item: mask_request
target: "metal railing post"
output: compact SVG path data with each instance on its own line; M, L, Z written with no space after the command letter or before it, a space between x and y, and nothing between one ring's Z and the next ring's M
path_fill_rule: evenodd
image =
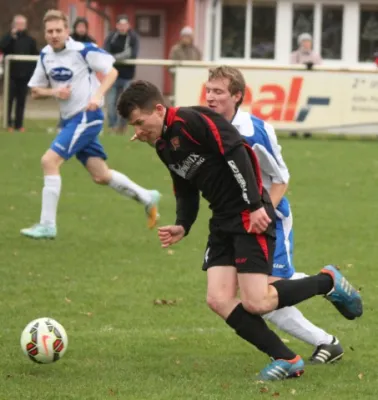
M10 69L10 65L11 57L12 56L8 55L5 58L4 68L5 68L4 72L3 91L3 127L5 130L8 126L8 107L9 91Z

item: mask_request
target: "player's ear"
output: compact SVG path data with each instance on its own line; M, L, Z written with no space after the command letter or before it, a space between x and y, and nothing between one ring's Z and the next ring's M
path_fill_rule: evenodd
M165 106L161 104L157 104L155 107L155 109L160 116L164 116L165 112Z
M233 96L235 100L236 105L237 104L242 100L243 96L242 92L240 91L239 91Z

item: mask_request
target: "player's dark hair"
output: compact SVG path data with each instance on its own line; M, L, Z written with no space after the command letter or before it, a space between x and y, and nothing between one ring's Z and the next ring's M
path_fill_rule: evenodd
M236 109L242 104L245 93L246 83L243 75L239 69L229 66L223 65L209 70L209 78L208 76L209 81L216 79L229 79L229 90L232 96L241 91L242 96L240 100L236 105Z
M118 112L123 118L128 119L133 111L138 108L144 111L151 112L154 110L157 104L160 104L164 105L164 99L162 94L158 88L153 84L147 81L142 80L138 80L130 84L130 86L123 92L119 98L118 102L117 107Z

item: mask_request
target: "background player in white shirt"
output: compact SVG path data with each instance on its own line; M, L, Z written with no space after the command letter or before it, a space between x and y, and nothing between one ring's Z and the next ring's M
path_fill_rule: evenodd
M42 207L40 223L20 231L22 235L34 238L55 238L57 233L56 224L57 207L61 189L60 166L74 155L86 168L96 183L109 186L121 194L136 199L145 206L150 229L154 226L158 215L157 206L160 196L159 192L142 188L123 174L109 168L105 161L107 157L97 137L103 128L104 116L102 111L103 97L117 77L117 72L113 66L114 58L109 54L92 43L79 43L70 38L67 17L59 10L49 10L44 17L45 38L48 44L42 51L33 75L29 83L34 98L54 97L58 100L62 122L62 128L41 160L44 174L44 185L42 195ZM101 85L97 78L96 73L102 74Z
M235 126L255 152L259 160L264 187L269 191L271 199L276 211L276 246L274 257L273 273L270 282L280 279L298 279L307 275L295 272L292 258L293 254L293 236L292 227L293 221L289 201L284 196L288 186L290 175L281 153L281 147L278 143L273 126L254 116L239 109L245 93L245 79L238 69L227 66L222 66L209 71L209 78L206 84L206 98L208 106L215 111L221 114ZM264 315L265 319L275 324L278 328L311 345L315 346L315 350L310 359L313 363L327 363L335 361L341 358L343 354L343 350L336 338L314 325L295 307L286 307Z

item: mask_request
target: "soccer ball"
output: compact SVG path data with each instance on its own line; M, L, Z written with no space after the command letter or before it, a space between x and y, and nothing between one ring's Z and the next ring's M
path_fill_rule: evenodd
M40 318L32 321L26 326L21 335L21 347L25 355L29 357L33 361L37 363L48 364L59 360L64 354L67 349L68 341L66 332L62 325L50 318Z

